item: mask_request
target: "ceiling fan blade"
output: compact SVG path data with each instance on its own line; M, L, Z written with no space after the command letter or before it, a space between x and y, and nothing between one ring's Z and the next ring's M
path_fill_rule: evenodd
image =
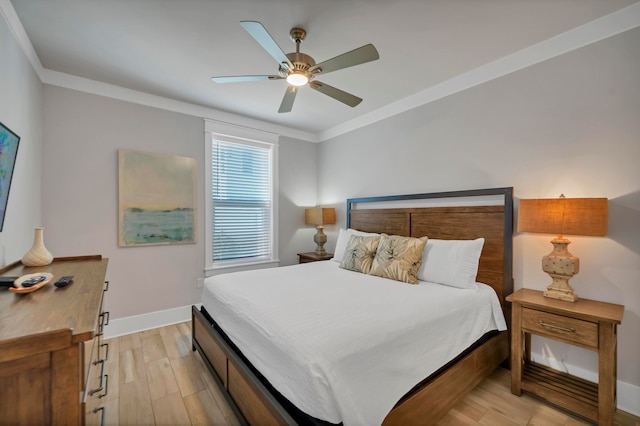
M379 55L377 50L371 43L322 62L310 68L309 72L314 74L314 71L319 69L320 73L324 74L368 62L379 59Z
M326 84L318 81L312 81L308 83L310 87L343 103L349 106L354 107L358 105L362 100L362 99L358 97Z
M282 113L291 112L295 98L299 88L297 86L289 85L282 100L281 104L279 108L278 113Z
M325 94L325 95L330 96L334 99L352 107L358 105L363 99L351 94L324 83L318 82L320 81L313 81L309 82L309 87L318 91Z
M224 83L247 82L251 81L272 80L276 80L283 79L283 77L276 75L245 75L243 76L228 76L212 77L211 80L217 83Z
M241 21L240 23L243 27L279 64L286 64L292 70L293 66L286 55L260 22L254 21Z

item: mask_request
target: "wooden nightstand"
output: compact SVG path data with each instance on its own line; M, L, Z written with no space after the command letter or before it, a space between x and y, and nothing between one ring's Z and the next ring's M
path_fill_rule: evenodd
M616 407L616 367L617 339L616 328L621 322L625 306L584 299L579 299L573 303L543 297L541 291L521 289L505 298L512 304L511 345L511 387L512 393L519 396L525 390L591 419L602 425L611 425ZM569 344L592 350L598 352L598 363L599 377L598 383L593 383L535 363L531 361L531 334L554 339Z
M298 253L299 259L299 264L312 262L329 260L333 258L333 253L327 253L324 255L318 255L314 252L309 252L305 253Z

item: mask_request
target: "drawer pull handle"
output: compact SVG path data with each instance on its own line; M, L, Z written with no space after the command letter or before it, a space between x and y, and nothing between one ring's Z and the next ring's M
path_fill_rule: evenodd
M104 311L103 312L99 314L100 321L98 325L99 330L98 331L97 336L102 336L104 333L104 327L109 324L110 311Z
M105 287L103 288L103 292L105 292L109 290L109 282L108 280L103 283L105 283Z
M103 397L107 396L108 392L109 382L108 378L109 378L108 374L105 374L104 376L105 380L105 384L104 389L105 387L104 393L101 395L99 395L99 398L103 398Z
M108 394L108 376L105 372L105 364L104 360L101 360L94 362L94 365L101 364L100 387L93 389L88 392L89 396L93 396L96 393L104 391L104 393L98 396L101 398Z
M104 426L105 424L105 411L106 411L104 406L102 406L97 408L96 408L92 411L94 414L98 412L99 411L101 411L101 426Z
M104 332L105 322L104 312L101 312L98 317L99 317L98 331L97 336L102 336Z
M103 359L104 361L108 360L109 352L109 343L104 343L100 344L100 347L105 347L105 356ZM98 353L98 358L100 358L99 354Z
M544 327L555 329L567 332L575 333L576 329L572 327L568 327L560 326L552 324L545 323L543 320L538 320L538 324Z

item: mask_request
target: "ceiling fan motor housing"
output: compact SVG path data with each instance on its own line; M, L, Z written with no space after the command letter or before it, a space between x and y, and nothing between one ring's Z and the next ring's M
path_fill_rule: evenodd
M294 68L289 70L286 64L281 64L279 69L281 76L285 77L292 72L306 75L308 79L312 78L311 72L310 74L307 70L316 64L315 60L310 56L303 53L294 52L286 54Z

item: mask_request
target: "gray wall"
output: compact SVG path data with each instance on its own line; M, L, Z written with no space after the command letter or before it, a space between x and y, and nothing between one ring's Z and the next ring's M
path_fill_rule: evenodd
M124 148L197 158L199 186L203 182L204 124L201 119L56 87L45 85L43 102L44 116L44 174L47 178L43 184L43 203L47 247L55 256L67 256L83 254L102 254L110 259L108 277L111 283L106 302L113 318L117 318L191 304L198 299L199 292L195 285L197 276L203 277L204 259L204 242L200 235L197 244L119 248L117 239L118 209L118 148ZM204 199L200 196L198 204L198 229L203 230Z
M46 246L56 256L98 253L111 259L108 274L111 284L105 303L115 319L199 303L201 291L196 285L198 277L204 277L204 179L204 124L203 119L57 87L45 85L43 101L44 117L43 175L47 177L43 183L43 202ZM196 158L198 162L198 223L199 235L197 244L119 248L117 240L118 197L117 151L123 148ZM297 263L296 252L311 249L313 235L304 230L302 206L316 203L316 145L283 138L279 150L280 159L279 232L281 264Z
M304 208L316 206L317 200L317 144L302 141L281 136L279 152L279 253L281 266L294 264L298 263L297 253L314 251L316 246L312 239L316 231L315 227L304 225Z
M609 233L606 238L572 237L570 251L581 259L580 273L571 281L579 296L626 305L624 320L619 329L618 378L628 383L640 386L640 338L640 128L640 28L627 32L393 117L322 143L319 148L319 200L323 203L337 203L339 220L344 223L344 198L353 197L514 186L515 198L553 198L563 193L568 197L606 197L610 199ZM551 280L541 269L541 257L551 251L551 235L516 234L514 241L514 275L516 288L545 289ZM588 374L597 371L595 353L536 338L536 356L561 359ZM332 249L336 237L334 229L327 245Z
M4 19L0 19L0 56L3 60L0 64L0 121L21 137L3 229L0 233L0 266L13 262L21 258L33 244L34 228L42 226L40 187L42 178L41 167L42 162L41 153L42 140L41 133L42 109L41 111L42 83L15 41Z

